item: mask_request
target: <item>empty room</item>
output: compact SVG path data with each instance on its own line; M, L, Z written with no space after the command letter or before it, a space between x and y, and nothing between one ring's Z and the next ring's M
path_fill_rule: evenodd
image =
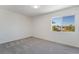
M77 5L0 5L0 54L79 54L79 6Z

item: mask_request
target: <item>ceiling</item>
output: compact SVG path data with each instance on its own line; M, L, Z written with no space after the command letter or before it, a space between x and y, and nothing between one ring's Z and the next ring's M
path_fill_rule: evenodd
M40 7L36 9L32 7L34 6L32 5L1 5L0 7L1 9L5 9L10 11L19 13L25 15L30 16L34 16L47 13L57 11L55 10L59 10L65 8L71 7L71 5L40 5Z

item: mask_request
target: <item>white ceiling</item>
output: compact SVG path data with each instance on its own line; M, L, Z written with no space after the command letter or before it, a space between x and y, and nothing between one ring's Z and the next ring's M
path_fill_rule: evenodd
M33 5L1 5L0 8L5 9L10 11L19 13L24 15L33 16L34 16L47 13L56 11L57 10L63 9L64 8L71 7L71 5L39 5L41 6L37 9L35 9L34 10Z

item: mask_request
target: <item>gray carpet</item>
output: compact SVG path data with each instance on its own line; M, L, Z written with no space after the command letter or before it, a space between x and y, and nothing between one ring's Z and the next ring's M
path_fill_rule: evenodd
M11 42L10 42L3 44L0 45L0 54L78 54L79 52L79 48L70 47L56 43L45 40L40 39L32 37L29 38L15 41Z

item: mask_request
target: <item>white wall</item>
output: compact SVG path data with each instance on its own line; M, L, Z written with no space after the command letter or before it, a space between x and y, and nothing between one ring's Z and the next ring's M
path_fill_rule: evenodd
M12 12L5 10L0 9L0 44L3 43L15 40L25 38L31 36L31 29L30 31L31 25L31 21L29 17L24 16L17 13Z
M33 32L33 36L44 39L51 41L58 42L64 44L70 45L74 46L79 47L79 7L73 7L71 8L65 9L51 13L46 15L42 15L34 17L33 22L33 30L34 28ZM51 31L51 21L52 17L57 17L68 16L69 15L75 15L75 21L76 31L74 32L55 32Z

